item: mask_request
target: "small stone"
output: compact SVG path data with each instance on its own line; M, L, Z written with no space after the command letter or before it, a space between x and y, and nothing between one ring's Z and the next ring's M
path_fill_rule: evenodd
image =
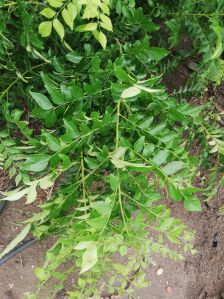
M12 289L14 286L14 284L12 283L10 283L8 284L10 289Z
M162 275L164 271L162 268L159 268L156 273L158 276Z
M173 291L172 287L168 286L166 289L167 293L172 294L173 292Z

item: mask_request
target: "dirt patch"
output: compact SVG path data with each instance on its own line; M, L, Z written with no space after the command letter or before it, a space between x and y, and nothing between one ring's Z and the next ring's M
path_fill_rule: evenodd
M206 298L224 298L224 216L218 214L218 210L224 203L224 189L222 189L214 200L205 208L203 213L198 216L192 214L191 221L189 224L197 230L197 237L195 241L195 247L198 253L193 257L189 257L185 264L185 270L187 274L192 276L192 278L188 285L188 288L186 294L186 298L198 298L202 299Z
M30 248L26 250L12 259L2 266L0 266L0 299L21 299L26 292L31 292L35 290L35 286L37 282L34 272L35 267L42 264L45 251L52 245L52 240L49 239L45 241L40 243L36 243ZM29 218L32 214L34 208L30 206L26 206L20 201L14 203L8 204L6 208L0 216L0 251L2 251L3 247L11 241L21 229L22 227L18 222Z
M222 189L216 197L209 205L204 205L203 213L192 213L185 210L181 204L171 203L173 215L179 218L192 229L197 230L194 247L198 252L193 256L188 255L183 262L175 262L168 259L156 258L156 266L152 267L148 270L147 279L151 281L151 287L137 292L140 299L165 299L169 298L176 299L224 299L224 216L218 214L219 207L224 204L224 189ZM157 273L158 269L162 269L163 273L158 276Z
M177 299L224 299L224 216L218 214L218 209L224 202L224 189L222 189L214 200L209 203L209 205L205 205L202 213L191 213L184 210L183 205L175 203L168 203L172 207L173 215L181 219L193 229L197 229L197 232L194 246L197 251L196 256L188 256L184 262L176 262L158 257L155 261L156 265L150 267L147 274L147 279L152 282L150 287L136 292L134 298L147 299L164 299L168 298ZM21 299L24 293L34 291L37 281L33 271L36 266L42 264L45 251L51 246L53 240L47 240L43 242L35 244L20 255L19 254L0 268L0 298L5 299ZM21 203L17 202L9 205L0 217L0 246L2 247L13 238L20 229L16 222L30 216L31 211L27 208L20 209ZM61 293L57 298L64 299L65 295ZM162 269L162 274L158 276L158 269ZM48 298L42 296L41 298Z

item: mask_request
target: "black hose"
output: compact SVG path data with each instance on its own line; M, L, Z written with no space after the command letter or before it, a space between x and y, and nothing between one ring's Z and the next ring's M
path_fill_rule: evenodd
M37 240L36 238L31 238L31 239L24 241L19 245L17 246L7 254L1 259L0 260L0 266L7 262L8 260L12 258L19 253L20 253L26 249L27 248L34 244Z
M0 213L3 212L4 209L6 205L6 201L0 201Z
M20 253L37 241L37 239L35 238L31 238L31 239L24 241L20 244L18 245L7 254L1 259L0 260L0 266L4 264L9 260L19 253ZM1 214L6 206L6 201L0 201L0 214Z

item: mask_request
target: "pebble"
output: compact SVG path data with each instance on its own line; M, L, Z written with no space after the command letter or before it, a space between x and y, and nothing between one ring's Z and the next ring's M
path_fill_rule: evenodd
M162 268L159 268L156 273L158 276L162 275L164 271Z
M173 288L169 286L166 288L167 293L171 294L172 292L173 294Z

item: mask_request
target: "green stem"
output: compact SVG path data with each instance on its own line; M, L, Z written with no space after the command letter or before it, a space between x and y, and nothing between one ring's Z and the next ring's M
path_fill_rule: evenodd
M116 130L116 150L119 146L119 132L120 116L120 101L119 99L117 106L117 115Z
M86 197L85 182L85 172L84 163L84 159L83 150L81 153L81 170L82 184L83 198L84 206L86 207L86 200L87 202ZM86 209L85 210L85 215L86 213Z

